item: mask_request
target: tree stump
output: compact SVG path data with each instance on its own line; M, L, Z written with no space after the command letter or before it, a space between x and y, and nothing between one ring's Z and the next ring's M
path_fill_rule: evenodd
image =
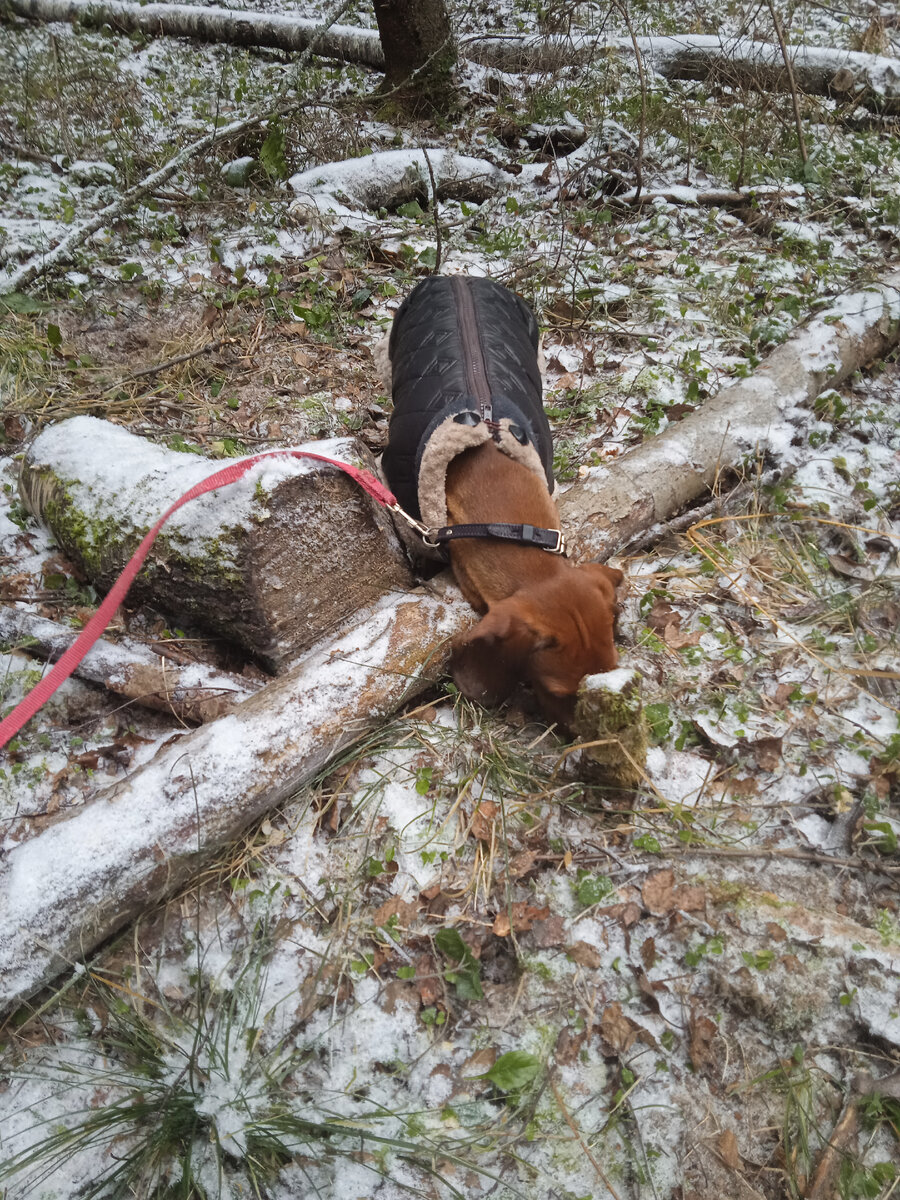
M579 688L573 727L576 734L582 741L582 749L590 765L589 774L610 785L628 789L636 788L644 777L648 744L647 722L643 710L640 673L632 669L620 668L613 671L585 677Z
M388 514L339 469L318 462L284 457L256 464L242 480L186 504L162 529L129 595L184 620L193 620L241 644L267 668L279 673L303 650L355 612L391 590L410 586L410 570ZM77 417L42 431L27 452L19 481L24 505L51 529L61 549L97 587L108 590L148 530L174 501L221 466L202 457L164 448L94 417ZM305 448L372 470L374 463L367 449L352 438L311 443Z

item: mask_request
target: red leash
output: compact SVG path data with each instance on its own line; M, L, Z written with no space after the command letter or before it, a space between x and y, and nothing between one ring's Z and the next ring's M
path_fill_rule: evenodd
M161 528L172 515L185 504L205 494L237 481L253 466L266 459L277 457L311 458L335 466L347 474L381 505L396 511L399 507L393 493L369 472L326 456L305 451L284 449L264 452L231 464L195 485L170 506L146 535L94 615L86 625L76 640L53 667L0 724L0 748L4 747L37 712L72 673L104 631L129 590Z

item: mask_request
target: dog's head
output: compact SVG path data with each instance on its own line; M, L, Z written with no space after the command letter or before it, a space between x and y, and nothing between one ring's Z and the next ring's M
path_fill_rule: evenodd
M490 706L502 702L519 682L530 682L548 717L567 725L572 717L578 686L583 676L614 669L619 661L612 636L617 604L615 591L624 578L620 570L593 563L562 572L530 588L526 586L504 600L492 605L476 627L454 640L449 667L456 685L466 697Z

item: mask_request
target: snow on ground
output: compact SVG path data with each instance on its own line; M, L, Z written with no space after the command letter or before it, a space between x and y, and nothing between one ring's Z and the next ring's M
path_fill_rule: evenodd
M130 932L5 1026L0 1078L0 1173L12 1196L67 1197L114 1169L137 1190L181 1186L187 1195L364 1196L656 1197L802 1194L860 1070L887 1075L900 1047L898 864L900 437L897 366L888 364L815 401L793 475L755 493L742 514L623 561L631 583L618 629L624 667L640 671L651 734L645 785L624 796L580 777L522 698L498 715L439 694L377 730L219 859L193 890L146 914ZM807 109L808 165L798 162L789 100L653 80L643 145L644 204L633 204L641 116L634 64L605 61L592 68L530 79L469 67L470 109L450 131L395 128L350 97L371 84L361 71L318 65L299 81L307 102L294 122L224 147L145 200L133 219L98 234L62 283L35 290L31 313L0 315L0 420L7 442L0 472L0 557L3 603L78 625L97 598L16 499L16 454L39 426L76 412L108 417L169 447L222 457L351 431L379 450L389 410L370 356L395 306L438 256L428 170L394 212L297 204L296 182L368 180L367 161L420 163L423 145L456 162L487 161L503 188L439 201L441 270L495 275L530 298L546 331L547 397L562 484L676 422L807 320L895 264L900 145L892 129L841 124L831 101ZM287 86L278 56L16 23L0 46L3 104L0 253L8 268L56 239L191 137ZM11 898L18 906L101 864L115 789L184 730L74 680L24 733L0 770L0 853L30 840L30 875ZM867 5L841 13L805 4L793 11L790 40L891 54L891 23L876 28ZM846 1195L889 1194L899 1150L892 1124L861 1100L865 1138L847 1146ZM202 663L243 667L198 629L172 628L154 612L125 610L110 635L169 641ZM463 31L558 31L554 8L459 12ZM703 32L771 39L768 15L698 4L691 18ZM21 645L5 645L0 673L4 711L44 669ZM239 779L254 771L229 718L204 737ZM562 163L529 146L536 130L571 134L581 123L588 139ZM680 12L634 12L636 34L678 34ZM159 779L159 805L134 817L134 849L164 815L170 781ZM53 865L40 854L67 826L94 830ZM704 193L742 189L748 209L706 205ZM244 184L225 183L223 165L252 160ZM187 362L146 378L131 373L197 351ZM593 29L600 10L580 5L576 15ZM211 465L185 453L191 479ZM341 19L373 24L362 5ZM44 160L10 152L11 136Z

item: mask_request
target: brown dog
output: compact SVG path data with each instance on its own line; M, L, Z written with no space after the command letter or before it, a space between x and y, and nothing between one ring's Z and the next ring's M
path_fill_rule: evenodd
M565 559L532 546L462 538L449 544L455 578L468 602L485 616L472 630L454 639L449 669L458 688L467 697L492 705L504 699L521 679L531 684L548 718L569 725L579 682L585 675L615 669L618 659L613 637L617 587L623 582L622 571L593 562L576 568ZM549 528L560 528L556 504L532 471L502 454L490 442L457 456L448 466L447 499L451 523L522 522Z
M414 289L396 316L388 350L395 407L382 468L405 509L431 526L501 523L559 530L559 515L552 495L552 442L541 400L537 324L529 307L515 294L487 279L431 277ZM451 565L464 596L484 617L471 631L454 639L449 667L455 682L465 696L492 705L504 700L520 680L530 683L550 719L569 724L581 677L617 667L613 628L620 571L595 563L577 566L538 546L483 537L449 541Z

